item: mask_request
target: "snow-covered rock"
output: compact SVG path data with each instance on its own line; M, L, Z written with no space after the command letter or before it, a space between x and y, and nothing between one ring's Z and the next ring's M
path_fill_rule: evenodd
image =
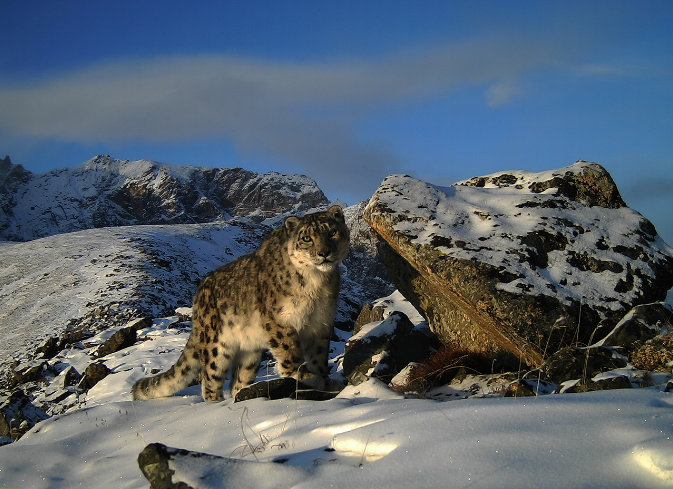
M384 180L366 209L365 218L388 245L380 249L397 286L416 307L426 315L431 327L444 342L466 349L491 352L504 365L516 369L520 362L530 366L539 366L545 358L566 344L593 343L608 334L634 305L663 300L673 284L673 250L664 243L648 220L625 205L610 175L599 165L580 161L568 167L539 173L508 171L464 181L447 188L440 188L405 175L391 175Z

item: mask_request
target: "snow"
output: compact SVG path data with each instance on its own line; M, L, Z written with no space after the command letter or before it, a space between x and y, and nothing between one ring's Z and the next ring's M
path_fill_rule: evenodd
M480 487L517 488L652 488L673 486L673 393L664 392L663 385L672 375L658 373L653 387L571 394L556 394L507 399L494 392L504 384L488 385L472 375L459 383L429 391L426 398L406 397L375 378L359 385L346 387L335 399L323 402L255 399L235 404L227 392L222 403L204 403L199 386L191 387L170 398L133 402L130 393L132 383L155 370L165 370L177 360L190 332L177 316L155 319L151 326L138 331L138 343L101 359L113 371L81 398L82 404L42 422L16 442L0 448L0 487L45 488L97 487L103 489L149 487L137 465L137 455L151 442L244 462L235 464L218 458L180 459L170 465L176 476L196 487L306 488L321 487L348 488L379 487L395 488ZM81 372L92 359L84 350L66 349L50 362L62 366L73 365ZM104 331L87 341L95 345L110 336L112 331ZM332 344L332 356L340 356L345 338ZM397 292L382 302L404 304ZM261 369L258 380L275 376L266 368ZM629 369L602 375L639 375Z
M375 379L360 385L347 387L336 399L322 402L258 399L234 404L229 397L220 403L204 403L195 387L175 397L148 401L129 401L121 394L98 404L44 421L17 442L0 448L0 487L40 488L93 487L102 488L148 488L137 466L136 457L148 443L159 442L165 445L248 461L232 469L203 460L204 467L173 464L171 468L199 487L198 474L216 472L234 487L433 488L437 487L562 488L639 488L670 487L673 483L673 394L650 388L518 398L469 399L444 402L406 398ZM122 391L128 381L121 374L109 375L108 389Z

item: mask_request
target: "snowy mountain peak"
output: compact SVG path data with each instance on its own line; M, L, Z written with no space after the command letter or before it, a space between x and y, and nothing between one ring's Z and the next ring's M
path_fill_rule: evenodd
M52 235L92 228L144 224L168 224L208 222L235 217L245 217L257 222L291 213L305 212L311 209L326 206L329 202L314 180L302 175L283 175L276 172L261 174L239 168L222 169L172 165L146 160L131 161L114 159L108 155L100 155L77 166L38 174L27 172L19 165L12 165L8 157L2 160L0 169L0 240L25 241Z

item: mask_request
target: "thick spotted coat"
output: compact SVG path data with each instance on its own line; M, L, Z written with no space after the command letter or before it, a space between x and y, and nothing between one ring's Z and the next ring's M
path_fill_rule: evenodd
M278 372L281 376L292 377L316 389L331 388L327 362L339 290L339 264L345 257L349 244L349 234L341 207L334 206L327 211L286 219L284 225L272 231L258 250L214 271L203 280L194 298L192 333L180 358L167 372L137 381L132 388L134 400L169 396L192 384L201 372L202 395L206 401L222 400L227 371L231 370L230 388L233 395L255 379L263 350L268 349L276 359Z

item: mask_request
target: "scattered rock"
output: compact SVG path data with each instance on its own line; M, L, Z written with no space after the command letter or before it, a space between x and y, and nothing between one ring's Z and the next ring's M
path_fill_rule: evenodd
M181 322L188 322L192 320L192 307L181 307L177 309L176 308L175 312L178 317L178 321Z
M58 376L62 377L63 382L62 387L66 387L73 386L77 385L80 381L82 376L79 373L73 366L69 366Z
M59 338L55 337L50 337L39 347L36 350L36 356L46 359L51 359L61 350Z
M47 363L45 359L37 359L18 364L13 367L12 371L16 384L22 384L28 382L34 381L38 379Z
M98 359L133 345L137 340L137 331L151 326L152 322L152 318L142 318L131 321L126 327L124 327L118 330L101 345L96 349L94 354Z
M504 397L526 397L538 395L535 390L533 386L524 380L516 380L508 385L505 390Z
M630 309L638 305L662 300L673 284L673 256L650 222L624 204L610 175L599 165L581 161L569 167L538 173L520 171L499 173L462 182L447 188L439 188L404 175L393 175L386 178L370 201L364 216L385 243L379 249L396 286L427 319L431 328L445 344L496 356L505 352L512 356L504 368L516 371L521 364L531 367L539 367L549 355L568 345L592 344L606 336Z
M43 401L46 403L53 404L59 403L75 393L74 390L75 389L71 390L63 388L60 388L55 390L45 397Z
M567 387L559 390L565 393L577 393L601 390L621 389L632 388L633 386L629 378L622 375L619 375L598 380L583 379L579 379L575 382L566 382Z
M92 363L86 368L82 377L77 387L84 391L88 391L104 378L112 372L104 363Z
M15 441L32 428L37 423L50 417L40 409L31 403L29 397L21 390L17 388L0 406L0 436L5 437L9 437Z
M636 349L632 355L631 360L636 368L649 371L662 372L671 372L673 368L673 333L670 333L663 337L654 338Z
M94 336L94 333L91 331L83 329L74 329L72 330L68 330L62 333L59 343L59 349L61 350L71 345L79 343L85 340Z
M353 334L357 334L359 332L363 325L374 322L378 321L382 321L384 317L385 308L380 306L374 306L370 303L366 303L362 308L355 322L353 330Z

